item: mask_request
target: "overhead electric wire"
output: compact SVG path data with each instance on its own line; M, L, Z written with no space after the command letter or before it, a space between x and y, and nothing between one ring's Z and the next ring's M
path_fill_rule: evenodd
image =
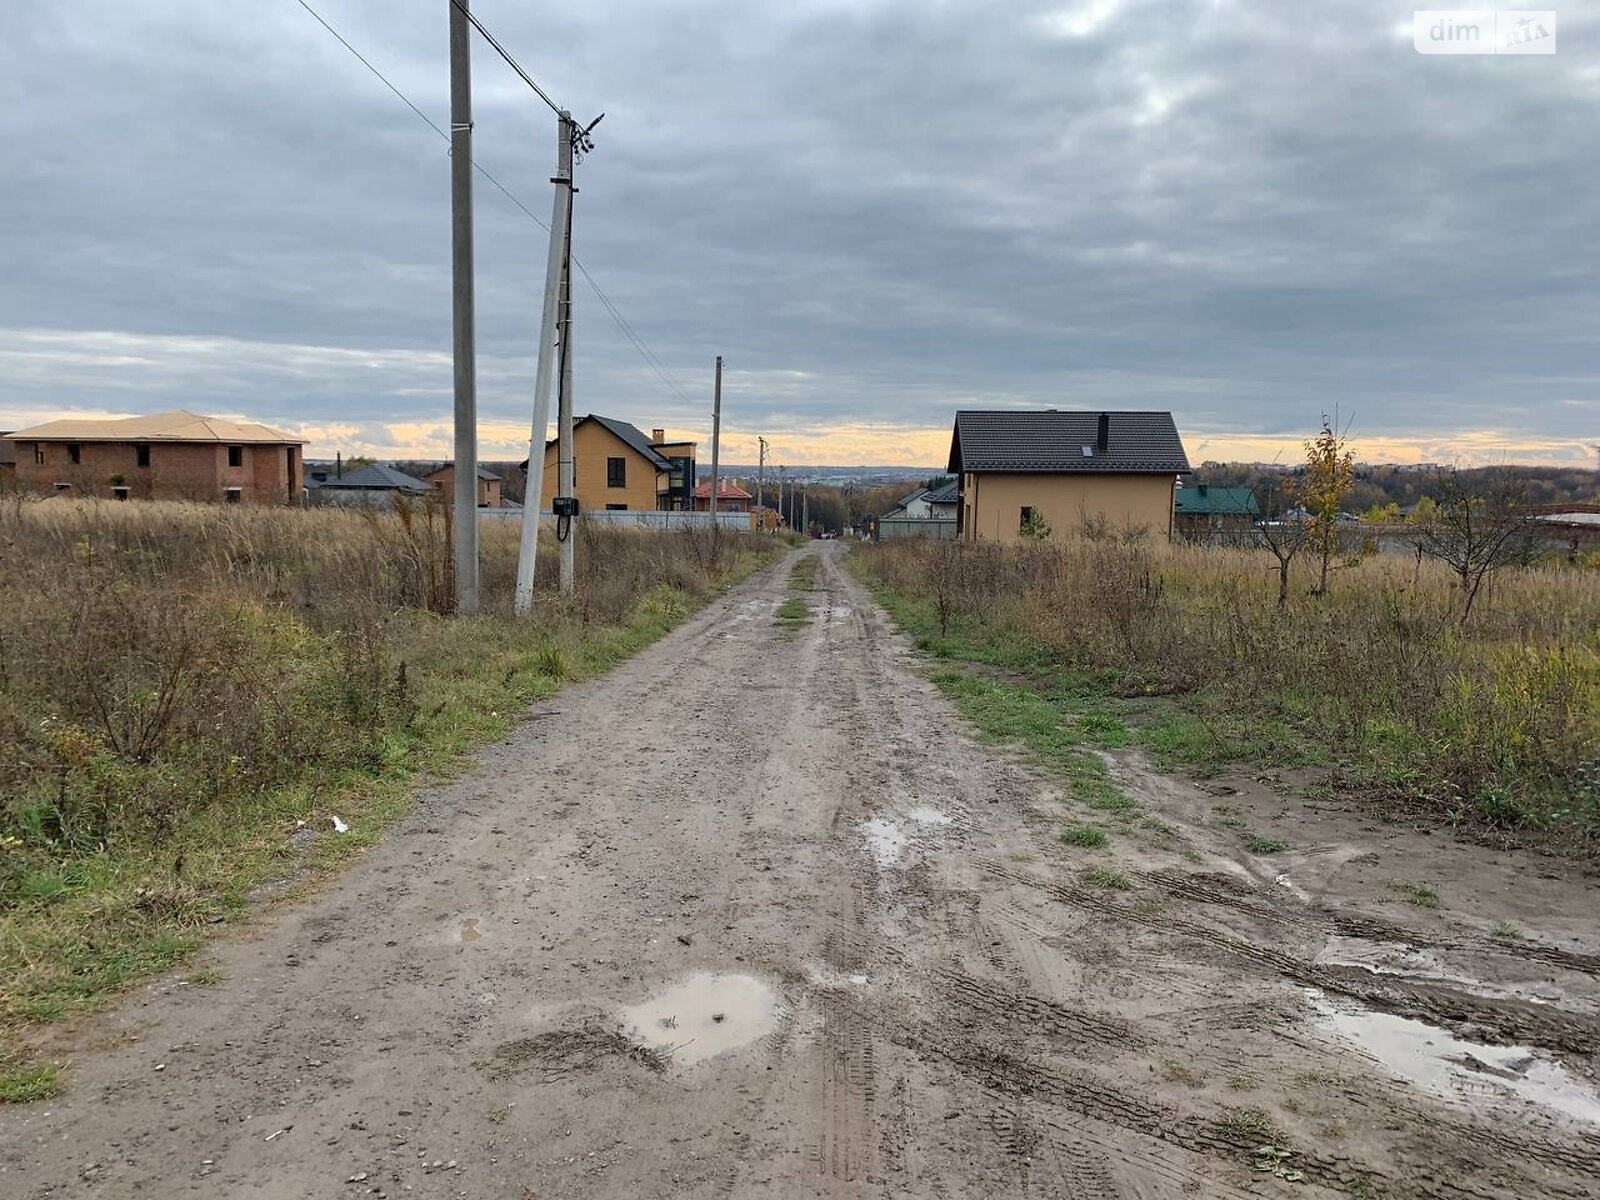
M695 401L633 329L584 264L574 255L572 262L580 271L618 329L668 388L684 403L693 405ZM424 112L314 9L306 0L295 1L391 91L404 104L447 143L451 143L450 135ZM549 225L475 159L471 162L475 170L541 229L549 232ZM476 19L468 9L462 11L478 30L536 93L557 113L561 111ZM451 0L455 6L461 7L460 0Z
M453 6L459 10L505 61L522 79L551 109L559 115L565 110L561 109L504 48L479 20L463 0L452 0Z

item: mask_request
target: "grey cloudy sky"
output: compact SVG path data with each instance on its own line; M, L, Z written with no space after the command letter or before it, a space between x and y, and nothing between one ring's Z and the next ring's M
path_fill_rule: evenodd
M1193 457L1273 458L1337 405L1368 459L1588 461L1599 438L1600 16L1593 3L1562 8L1556 56L1421 57L1411 47L1411 8L1372 2L832 0L642 0L559 5L477 0L473 9L551 93L585 119L604 109L596 153L581 165L575 245L600 284L689 395L682 399L644 363L585 286L578 291L578 407L707 437L711 359L726 354L731 458L765 432L788 462L940 462L957 405L1171 407ZM175 407L244 415L306 431L314 453L446 454L450 411L448 165L444 144L292 0L60 0L0 14L0 262L0 428L76 411L128 413ZM481 178L478 189L480 377L485 457L525 448L545 234ZM441 125L447 124L447 0L311 0L317 9ZM477 160L544 216L555 133L549 111L479 41L475 45Z

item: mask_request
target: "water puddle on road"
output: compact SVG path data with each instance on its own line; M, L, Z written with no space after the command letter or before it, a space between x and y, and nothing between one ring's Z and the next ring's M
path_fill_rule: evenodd
M675 1062L696 1063L747 1044L774 1030L784 1012L778 997L771 987L756 977L742 974L698 973L639 1005L622 1009L622 1017L629 1036L644 1045L670 1052Z
M1355 968L1383 976L1437 980L1489 999L1518 999L1540 1004L1572 1003L1559 986L1549 981L1529 980L1492 983L1461 970L1452 969L1434 950L1395 943L1334 936L1329 938L1315 960L1318 965ZM1507 952L1514 956L1514 947Z
M1572 1075L1566 1068L1527 1047L1488 1045L1466 1041L1437 1026L1332 1000L1317 989L1305 992L1317 1015L1316 1025L1342 1042L1375 1059L1396 1076L1426 1090L1469 1105L1507 1098L1508 1093L1578 1120L1600 1125L1600 1097L1592 1086Z
M899 824L882 817L875 817L862 824L861 828L869 849L880 869L892 866L900 859L909 842L909 838Z
M482 935L479 918L467 918L461 925L459 933L459 940L463 942L475 942L481 939Z
M913 808L908 814L913 821L923 825L951 825L953 818L932 806L923 805Z

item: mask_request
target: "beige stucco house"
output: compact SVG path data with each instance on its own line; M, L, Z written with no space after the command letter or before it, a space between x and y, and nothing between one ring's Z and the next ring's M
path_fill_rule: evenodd
M1170 412L1050 410L969 410L957 412L947 470L959 479L958 536L970 540L1018 541L1028 533L1064 536L1095 528L1117 533L1140 530L1159 537L1171 536L1177 475L1191 469Z

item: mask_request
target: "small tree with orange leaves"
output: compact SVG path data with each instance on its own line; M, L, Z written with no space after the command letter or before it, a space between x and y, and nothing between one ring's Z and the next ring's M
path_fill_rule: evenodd
M1338 519L1344 501L1352 487L1354 475L1354 454L1348 447L1345 434L1336 429L1333 421L1324 413L1320 434L1305 443L1306 467L1301 489L1302 503L1308 514L1310 541L1320 559L1320 575L1316 594L1323 595L1327 592L1330 565L1338 544Z

